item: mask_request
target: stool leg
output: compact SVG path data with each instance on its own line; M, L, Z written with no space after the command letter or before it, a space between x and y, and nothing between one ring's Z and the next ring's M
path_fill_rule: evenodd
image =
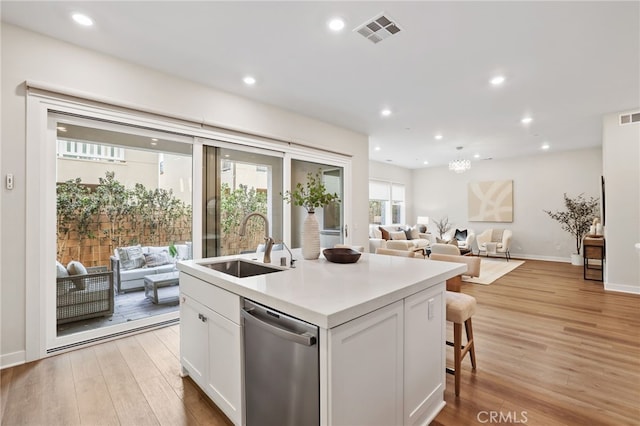
M471 359L472 369L475 370L476 368L475 346L474 342L471 318L470 318L465 321L465 327L467 338L467 346L469 346L469 350Z
M455 395L459 397L460 389L461 364L462 342L462 324L454 323L454 363Z

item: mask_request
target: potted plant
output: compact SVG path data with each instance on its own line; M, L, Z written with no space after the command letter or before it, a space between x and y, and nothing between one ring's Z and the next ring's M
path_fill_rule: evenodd
M304 259L318 259L320 252L319 225L314 213L316 208L321 208L333 202L340 202L338 195L335 193L329 193L323 182L320 169L315 175L310 172L307 175L307 180L305 184L298 182L292 191L286 191L283 197L285 201L294 205L304 207L307 212L307 216L303 224L302 245L302 251Z
M573 265L581 265L583 261L581 255L582 242L584 237L588 232L593 221L596 216L599 203L599 199L591 197L586 200L581 194L574 198L569 198L565 192L564 196L565 210L553 212L544 210L551 218L557 221L561 224L562 229L568 232L575 238L576 246L576 252L571 255Z
M451 229L451 225L449 222L448 216L444 216L446 217L441 218L438 220L434 220L434 222L438 230L439 236L440 239L444 238L443 236Z

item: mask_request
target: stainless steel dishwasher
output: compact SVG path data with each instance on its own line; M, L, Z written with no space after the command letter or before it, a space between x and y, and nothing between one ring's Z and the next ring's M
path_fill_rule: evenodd
M245 399L247 426L263 425L268 426L296 426L319 425L319 368L318 327L281 313L246 299L242 313L244 332Z

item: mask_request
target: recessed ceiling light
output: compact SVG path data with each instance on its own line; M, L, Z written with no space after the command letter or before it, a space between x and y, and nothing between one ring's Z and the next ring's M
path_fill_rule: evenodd
M480 158L480 154L476 153L475 155L474 153L474 158L476 158L476 159Z
M526 124L528 124L532 122L533 121L532 117L525 117L521 119L521 123Z
M424 160L426 161L423 161L423 164L426 165L428 164L428 161Z
M152 141L151 143L150 141L150 145L155 146L157 146L157 142L156 141Z
M250 76L247 76L243 78L243 82L248 85L253 85L256 83L256 79L254 77Z
M490 81L490 83L495 86L501 85L505 81L505 77L500 75L493 77Z
M435 137L436 140L440 140L443 139L443 135L441 134L436 134Z
M152 141L156 142L159 140L156 138L151 138Z
M62 132L66 132L67 131L66 127L62 126L57 126L57 130Z
M345 24L343 20L339 18L334 18L329 21L328 25L331 30L335 32L339 32L340 31L344 28Z
M79 13L75 13L72 15L72 19L77 23L84 26L92 26L93 24L93 20L89 17L83 14Z
M390 109L384 109L381 111L381 115L387 117L385 116L390 116L392 112L391 111Z
M376 151L380 151L381 149L381 147L377 146L373 149Z
M548 150L550 147L551 146L547 143L545 143L540 147L544 150Z

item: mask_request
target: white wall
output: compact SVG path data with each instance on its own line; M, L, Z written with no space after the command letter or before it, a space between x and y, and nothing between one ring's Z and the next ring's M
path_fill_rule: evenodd
M640 294L640 257L634 248L634 244L640 241L640 123L619 126L619 115L631 112L638 112L640 109L607 115L603 119L603 167L605 182L605 232L606 244L605 285L606 289L630 292Z
M473 162L471 170L461 174L454 173L443 167L413 170L414 189L413 194L414 209L420 214L437 219L447 215L454 228L471 228L478 234L487 228L498 227L511 229L513 233L511 253L515 257L570 261L570 254L575 251L575 240L542 210L564 209L563 192L573 197L582 193L587 197L600 197L600 182L602 158L601 149L589 149L557 153L549 152L530 157L515 158L507 160L486 160ZM467 197L467 186L470 181L513 180L514 202L514 219L512 223L468 222ZM430 222L429 228L435 232L435 226Z
M405 206L406 210L405 217L406 218L405 222L409 225L415 225L416 223L417 215L414 207L413 196L413 181L411 169L408 169L390 164L373 161L369 161L369 178L372 180L376 180L401 184L405 185Z
M26 116L26 97L25 80L35 80L83 92L175 116L196 118L208 124L343 153L352 156L353 232L354 244L365 244L367 238L368 138L363 135L268 105L259 103L119 60L3 23L1 30L2 143L0 156L3 177L7 172L15 175L15 189L11 191L2 188L1 261L1 320L0 365L18 362L25 349L25 271L29 266L29 252L35 248L25 246L26 224L25 186L26 166L25 138Z

